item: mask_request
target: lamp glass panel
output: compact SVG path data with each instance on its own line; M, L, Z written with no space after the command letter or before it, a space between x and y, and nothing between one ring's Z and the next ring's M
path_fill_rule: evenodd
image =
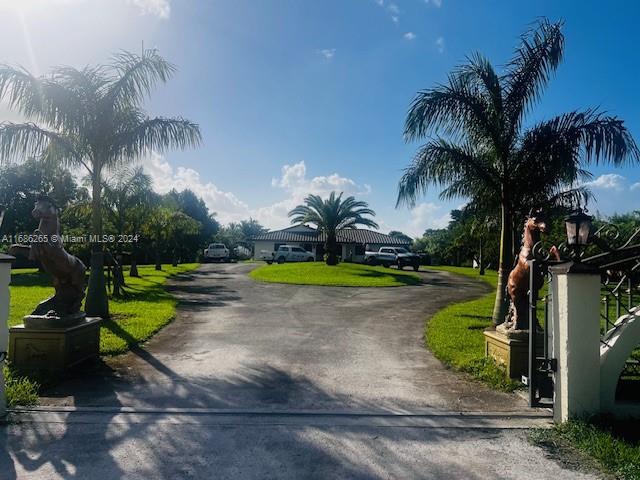
M565 222L567 234L567 244L570 245L575 245L577 240L577 224L572 221L569 220Z
M581 220L580 224L578 236L578 241L580 245L587 245L589 238L591 223L589 220Z

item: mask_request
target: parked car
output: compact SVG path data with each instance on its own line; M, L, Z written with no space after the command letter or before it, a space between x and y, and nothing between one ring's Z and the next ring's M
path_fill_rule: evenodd
M281 245L276 252L273 253L271 260L267 260L267 263L272 264L274 261L280 264L287 262L311 262L315 260L314 255L300 247L287 245Z
M365 252L365 263L372 265L382 265L387 268L391 265L396 265L401 270L406 266L411 266L415 271L419 271L420 260L420 256L409 251L401 247L380 247L377 252L373 252L369 251Z
M204 262L219 261L229 261L230 257L230 252L228 248L224 244L220 243L213 243L208 246L204 251Z

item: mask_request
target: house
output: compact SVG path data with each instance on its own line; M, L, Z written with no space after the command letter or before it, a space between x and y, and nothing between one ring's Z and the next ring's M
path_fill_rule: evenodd
M259 258L261 251L275 252L282 244L299 246L314 254L317 261L323 261L325 250L326 235L316 229L303 224L299 224L284 229L267 232L256 236L251 239L254 245L254 258ZM337 232L337 242L340 249L339 253L343 260L357 262L364 261L365 250L377 251L382 246L395 246L409 248L410 244L406 239L398 238L370 230L364 229L344 229Z

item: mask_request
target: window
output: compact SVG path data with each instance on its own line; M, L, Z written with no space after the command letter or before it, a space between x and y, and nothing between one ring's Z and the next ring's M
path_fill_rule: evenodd
M388 248L381 248L380 251L382 253L394 253L393 250L394 249Z
M278 250L283 252L287 252L289 251L289 247L285 246L280 246Z
M302 253L305 251L302 248L298 247L292 247L292 251L295 252Z
M404 248L395 248L396 253L408 253L408 251Z
M357 256L361 256L365 255L365 246L363 245L356 245L355 248L355 255Z

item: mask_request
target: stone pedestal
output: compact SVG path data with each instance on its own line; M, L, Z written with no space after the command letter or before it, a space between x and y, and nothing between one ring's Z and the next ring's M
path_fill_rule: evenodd
M71 367L91 358L96 358L99 354L100 323L101 318L86 318L79 324L64 328L27 328L23 325L12 327L9 331L9 359L12 365L19 373L38 376L59 375Z
M511 378L515 379L519 379L524 375L528 375L528 364L529 360L528 349L528 338L510 337L494 330L488 330L484 332L485 342L485 356L493 358L497 364L502 365L506 370L507 375Z

